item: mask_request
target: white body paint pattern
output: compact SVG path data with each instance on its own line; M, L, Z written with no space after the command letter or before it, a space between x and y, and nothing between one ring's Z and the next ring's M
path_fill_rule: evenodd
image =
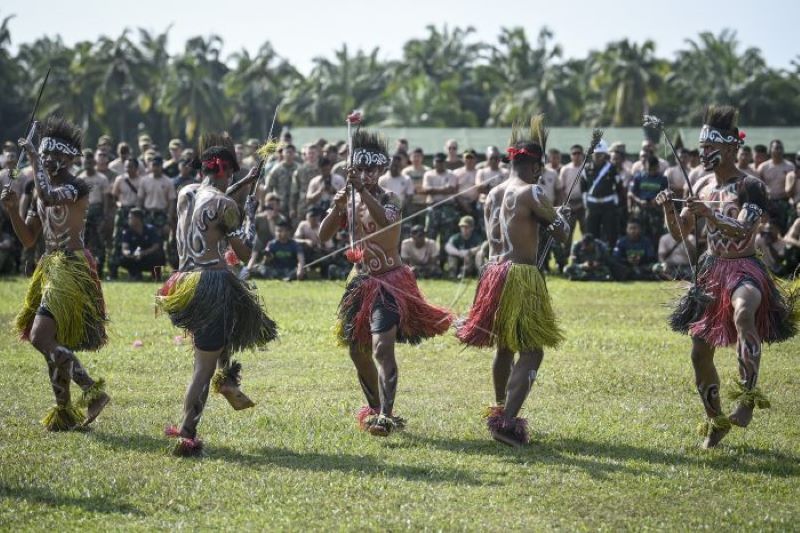
M224 254L228 246L226 235L227 231L224 222L231 200L221 192L210 185L197 184L184 187L179 194L178 203L178 222L176 230L176 238L181 272L216 266L223 262ZM211 231L216 231L217 235L211 235Z
M42 235L45 245L46 251L62 250L67 248L71 238L69 222L71 211L77 208L75 204L46 205L41 199L37 199L37 214L42 226ZM85 227L83 224L77 238L82 249L84 246L84 233Z

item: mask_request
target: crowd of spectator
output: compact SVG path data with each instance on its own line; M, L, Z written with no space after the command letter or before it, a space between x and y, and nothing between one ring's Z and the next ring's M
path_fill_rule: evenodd
M690 277L692 256L702 251L705 243L687 235L685 247L666 231L663 213L653 200L661 190L670 189L679 197L687 196L684 173L696 189L713 176L703 171L697 150L678 150L678 162L661 159L652 143L644 140L636 160L629 160L624 144L601 145L579 178L576 188L569 190L584 157L584 147L574 144L565 157L558 149L550 149L540 185L555 205L569 204L580 239L548 250L547 270L571 279L600 281L683 279ZM132 280L141 280L145 274L159 280L164 268L178 268L175 235L177 193L199 179L192 163L196 154L179 139L172 139L163 153L146 134L138 138L137 152L125 141L114 146L110 137L103 135L94 148L85 149L72 172L91 185L85 240L98 262L100 275L109 280L120 279L120 269ZM456 141L449 140L429 159L421 148L411 149L404 138L395 145L389 169L379 180L380 186L397 194L404 215L401 257L420 277L460 279L477 276L489 258L484 229L483 205L489 190L509 176L499 148L490 145L482 155L471 149L460 151ZM258 200L255 252L239 276L301 281L310 278L344 279L351 268L339 250L347 245L350 237L343 231L327 242L319 241L318 228L337 191L344 187L347 143L320 140L297 149L286 131L277 154L267 162L255 192ZM769 210L757 237L757 249L772 272L783 277L794 273L800 261L800 187L793 162L785 159L782 141L774 140L768 146L741 147L738 160L740 171L763 179L769 192ZM41 243L23 250L5 213L0 208L0 274L30 273L43 249ZM29 166L16 180L11 178L19 154L16 144L7 141L2 148L0 186L11 186L21 198L20 211L24 217L33 196L33 182ZM243 177L257 162L258 138L235 146Z

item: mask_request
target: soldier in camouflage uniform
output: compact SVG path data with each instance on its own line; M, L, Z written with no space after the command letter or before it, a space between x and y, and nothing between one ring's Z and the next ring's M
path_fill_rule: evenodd
M295 147L290 144L283 146L283 158L282 162L274 166L269 172L266 177L265 186L265 193L274 192L280 196L283 216L291 218L296 214L291 212L291 196L293 177L299 166L295 160Z

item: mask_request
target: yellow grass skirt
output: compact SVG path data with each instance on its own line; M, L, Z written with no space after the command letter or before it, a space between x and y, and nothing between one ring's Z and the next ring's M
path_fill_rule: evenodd
M15 329L22 339L29 340L32 326L40 307L46 309L53 317L56 323L56 341L71 350L78 351L88 351L100 349L107 341L105 326L107 320L102 292L94 261L88 250L69 252L59 251L45 254L39 261L31 279L22 308L15 319Z
M526 351L544 347L555 347L564 340L564 335L557 322L548 291L544 280L539 270L535 266L523 264L512 264L505 279L494 322L494 334L497 345L515 352Z

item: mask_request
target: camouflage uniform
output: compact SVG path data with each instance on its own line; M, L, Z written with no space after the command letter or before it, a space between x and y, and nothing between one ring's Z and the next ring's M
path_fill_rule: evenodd
M285 217L289 220L289 212L291 204L291 196L294 173L297 171L299 165L295 163L288 165L281 163L272 168L266 178L266 193L274 192L280 196L282 212Z
M309 184L312 178L321 173L319 167L307 164L302 164L295 172L293 176L291 196L292 206L298 218L301 218L303 212L310 206L305 206L305 199Z

